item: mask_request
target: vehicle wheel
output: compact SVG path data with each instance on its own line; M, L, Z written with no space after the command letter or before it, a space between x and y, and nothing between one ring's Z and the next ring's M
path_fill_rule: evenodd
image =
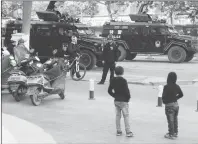
M188 62L192 60L194 56L194 54L190 53L191 54L187 54L185 61L186 62Z
M40 105L42 101L42 99L37 97L39 96L36 94L33 95L30 95L30 99L31 99L33 105L36 106Z
M118 61L123 61L126 57L126 51L122 45L118 45L120 46L118 48L119 52L118 56L119 55Z
M65 90L61 91L62 92L57 95L59 95L61 99L65 99L65 96L64 91Z
M174 46L170 48L168 52L168 57L170 61L170 62L175 63L179 63L184 62L185 58L186 60L186 55L187 55L185 50L181 47L177 46Z
M97 61L96 66L99 67L103 67L105 65L101 62L103 61Z
M42 101L42 100L43 99L38 97L39 92L38 88L37 91L32 95L30 95L30 98L33 105L36 106L40 105Z
M137 53L134 53L130 54L132 53L127 53L126 60L133 60L137 55Z
M79 63L79 75L77 75L76 71L76 67L74 66L71 68L70 73L71 78L75 81L78 81L83 79L86 73L86 67L81 63Z
M13 92L12 95L17 102L20 102L20 94L19 96L18 92Z
M82 55L80 59L80 62L85 65L85 66L87 70L91 70L93 67L94 69L94 67L96 64L97 59L95 55L93 54L94 53L88 50L83 50L81 51Z

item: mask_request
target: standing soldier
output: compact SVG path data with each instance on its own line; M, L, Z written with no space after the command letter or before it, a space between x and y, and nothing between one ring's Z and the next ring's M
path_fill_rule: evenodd
M104 64L102 78L100 82L97 84L104 84L104 83L106 79L107 74L110 68L110 81L114 76L114 71L116 63L118 60L118 48L117 44L113 41L113 35L111 34L109 34L107 43L104 45L103 54L102 54L103 56Z

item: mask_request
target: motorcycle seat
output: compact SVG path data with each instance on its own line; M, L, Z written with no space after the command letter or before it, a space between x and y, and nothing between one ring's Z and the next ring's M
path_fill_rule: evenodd
M19 74L25 76L27 75L22 71L12 71L10 72L11 76L13 74Z

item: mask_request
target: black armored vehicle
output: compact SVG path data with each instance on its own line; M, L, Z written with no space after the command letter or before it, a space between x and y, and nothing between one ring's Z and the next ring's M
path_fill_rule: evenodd
M50 1L50 2L46 11L41 11L37 12L37 14L40 20L37 20L31 21L30 40L30 46L36 50L42 62L45 62L48 58L52 56L52 53L53 49L61 49L61 48L69 43L71 39L71 34L75 32L78 36L78 44L83 55L82 56L80 61L85 65L88 70L92 69L97 63L97 61L101 61L101 58L103 38L98 38L91 33L87 32L91 30L83 24L79 22L79 20L69 17L69 20L63 17L62 18L60 13L56 11L54 11L54 5L56 1ZM11 21L7 23L6 28L5 35L5 46L10 42L11 36L14 33L20 33L22 29L22 20L14 20L16 21ZM82 30L86 31L83 35Z
M168 55L169 61L173 63L178 63L187 62L193 59L195 53L198 52L198 42L197 38L189 36L185 36L179 35L177 31L175 30L173 26L166 24L164 20L158 21L153 21L151 17L147 14L131 14L130 17L132 22L106 22L103 26L102 37L107 37L111 32L114 36L114 37L119 45L120 55L121 53L120 60L133 60L137 54L155 54Z

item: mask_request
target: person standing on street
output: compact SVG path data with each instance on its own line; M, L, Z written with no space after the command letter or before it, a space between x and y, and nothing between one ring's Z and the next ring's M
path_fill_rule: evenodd
M110 68L110 81L114 76L114 72L116 63L118 60L118 48L117 44L113 41L113 35L111 34L109 34L108 38L108 42L104 45L103 54L102 54L104 62L103 72L101 81L97 84L104 84L104 83L106 79L107 74Z
M183 97L183 93L179 85L176 84L177 78L177 76L175 72L171 72L168 74L167 83L164 87L162 97L163 102L165 105L165 113L167 118L168 126L168 130L169 132L163 137L170 139L175 139L178 135L178 118L179 106L177 100Z
M118 65L115 69L115 71L116 77L115 77L111 79L110 84L108 89L108 93L115 99L114 102L116 110L116 122L117 136L123 135L122 134L121 126L120 122L121 118L121 113L123 114L125 126L126 136L128 137L132 137L133 135L133 134L130 129L129 118L129 105L128 103L130 99L131 98L130 93L128 86L127 80L122 77L123 73L124 75L124 71L123 67L119 66Z
M14 55L17 62L18 63L19 63L24 59L26 58L27 54L30 54L29 50L27 49L25 45L24 44L25 42L22 38L18 40L18 44L15 48L14 46Z

